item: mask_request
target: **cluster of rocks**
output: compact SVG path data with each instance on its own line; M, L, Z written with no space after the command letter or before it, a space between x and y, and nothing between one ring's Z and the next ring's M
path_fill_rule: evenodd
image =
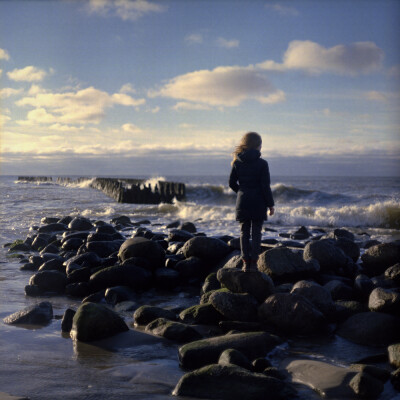
M98 340L130 329L117 311L133 309L135 325L147 333L180 343L179 357L182 368L189 370L178 383L174 391L175 395L222 399L234 398L262 399L268 391L276 400L294 397L296 392L288 378L288 370L293 378L299 366L291 364L284 370L274 369L264 357L288 336L308 336L333 333L353 342L370 346L386 346L389 362L396 370L391 373L370 365L362 365L350 373L346 388L361 397L377 397L383 390L384 382L390 378L394 387L400 391L400 248L399 242L383 243L357 243L353 234L345 229L337 229L327 234L323 232L313 236L304 227L286 237L303 243L290 241L290 245L264 240L264 247L258 261L258 272L245 273L241 270L242 262L238 249L238 239L230 236L210 237L197 232L194 224L175 222L167 226L167 232L154 232L142 226L149 221L133 223L126 217L119 217L108 223L101 221L93 222L81 217L66 217L59 220L48 218L23 242L16 243L10 251L37 251L21 269L37 271L30 280L24 291L30 296L61 294L82 298L82 303L78 310L66 310L61 328L79 341ZM186 309L172 310L146 305L139 307L133 302L137 293L153 288L173 290L186 285L201 287L199 304ZM52 319L51 303L43 302L38 305L38 323ZM24 318L21 323L34 323L34 310L28 309ZM5 319L5 323L18 323L20 316L16 313ZM126 238L123 230L137 229L132 237ZM303 383L316 386L303 378Z

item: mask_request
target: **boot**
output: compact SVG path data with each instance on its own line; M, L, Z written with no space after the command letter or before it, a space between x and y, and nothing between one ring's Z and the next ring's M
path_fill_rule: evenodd
M250 272L251 264L251 260L249 259L242 258L243 264L242 271L246 272Z

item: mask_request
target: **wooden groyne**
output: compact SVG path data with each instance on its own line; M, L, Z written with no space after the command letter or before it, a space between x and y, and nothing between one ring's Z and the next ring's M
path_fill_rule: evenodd
M185 199L186 193L185 185L182 183L162 181L158 181L153 186L149 183L146 184L146 180L142 179L103 178L99 177L94 178L86 177L72 178L68 177L57 177L55 182L62 185L71 184L78 184L87 181L91 181L89 185L90 187L101 191L110 197L121 203L149 204L172 203L173 199L181 200ZM28 176L19 176L17 181L34 182L53 182L53 178L40 176L36 177Z

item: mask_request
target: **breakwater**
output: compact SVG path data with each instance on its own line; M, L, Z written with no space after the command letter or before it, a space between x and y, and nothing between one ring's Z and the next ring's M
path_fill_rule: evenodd
M110 197L121 203L149 204L172 203L173 199L182 200L186 198L186 191L185 184L177 182L159 181L153 184L147 182L143 179L104 178L98 177L94 178L86 177L73 178L67 177L57 177L55 182L62 185L71 184L78 184L86 181L90 181L90 187L101 191ZM54 182L53 177L36 176L19 176L17 181L26 182Z

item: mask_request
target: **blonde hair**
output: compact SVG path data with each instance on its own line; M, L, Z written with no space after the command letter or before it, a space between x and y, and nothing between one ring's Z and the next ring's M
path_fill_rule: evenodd
M258 133L254 132L248 132L242 137L240 142L238 146L237 146L232 154L233 158L233 159L231 163L232 166L237 159L238 154L239 154L244 151L250 149L257 149L262 143L262 139L260 135Z

